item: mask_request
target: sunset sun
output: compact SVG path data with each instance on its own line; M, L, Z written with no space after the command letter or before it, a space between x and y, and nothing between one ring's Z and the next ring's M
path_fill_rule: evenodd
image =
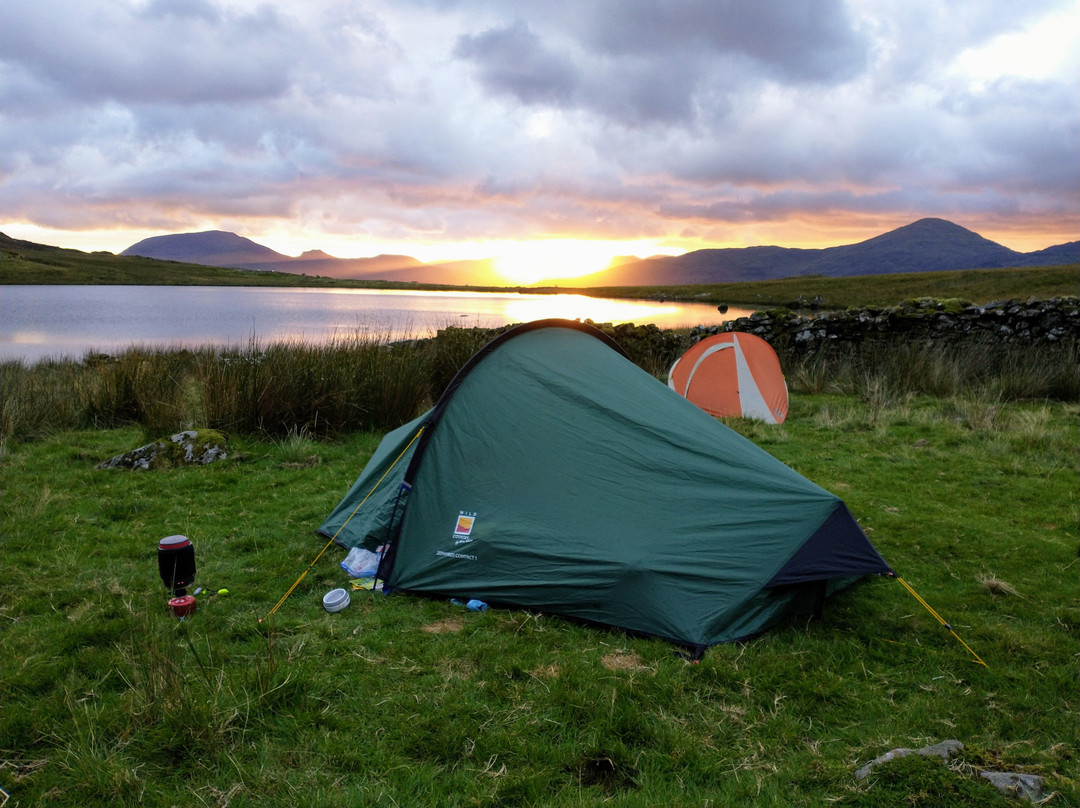
M578 277L606 269L616 254L627 247L626 243L567 239L508 242L499 246L499 253L493 263L494 270L508 282L515 284L529 284L548 279Z

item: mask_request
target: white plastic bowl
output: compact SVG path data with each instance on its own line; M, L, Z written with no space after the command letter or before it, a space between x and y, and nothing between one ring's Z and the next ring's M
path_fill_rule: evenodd
M350 604L350 595L343 587L329 591L323 598L323 605L327 612L333 613L341 611Z

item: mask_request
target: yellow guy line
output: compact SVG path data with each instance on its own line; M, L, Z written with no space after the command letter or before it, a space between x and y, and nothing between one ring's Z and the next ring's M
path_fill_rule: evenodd
M314 559L299 577L267 614L264 618L260 618L259 623L276 613L301 582L310 570L326 551L364 503L368 500L390 472L401 459L427 426L423 425L363 499L350 514Z
M949 623L944 620L908 583L898 575L893 575L919 603L925 607L943 626L947 628L950 632L974 658L976 662L988 668L989 666L962 640Z

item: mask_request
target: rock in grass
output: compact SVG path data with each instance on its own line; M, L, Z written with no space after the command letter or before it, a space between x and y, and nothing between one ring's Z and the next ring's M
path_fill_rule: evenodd
M98 465L99 470L116 468L138 470L144 470L176 465L204 465L227 457L227 439L224 434L215 430L186 430L116 456Z
M1043 778L1036 775L1009 772L987 771L980 771L980 776L988 780L1001 792L1007 796L1023 797L1031 801L1038 801L1042 799L1043 787Z
M1043 789L1043 778L1037 775L1010 772L988 771L979 771L980 776L990 782L1005 796L1025 798L1034 802L1042 799ZM908 748L897 748L885 753L856 771L856 778L861 780L869 776L875 766L895 759L913 755L928 757L939 756L945 761L964 749L963 744L956 740L946 740L915 750Z
M885 753L856 771L856 778L861 780L867 777L875 766L893 760L897 758L915 754L925 757L937 756L947 761L950 757L963 749L963 744L957 740L947 740L915 750L908 748L897 748Z

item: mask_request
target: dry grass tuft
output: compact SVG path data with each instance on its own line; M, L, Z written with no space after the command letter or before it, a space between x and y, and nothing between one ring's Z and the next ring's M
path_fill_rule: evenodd
M561 669L559 665L552 663L546 665L540 666L530 671L530 675L537 679L553 679L558 678Z
M638 671L647 669L648 667L637 653L632 651L617 651L612 653L607 654L601 658L601 664L610 671L625 670Z
M1007 582L992 575L981 575L976 578L981 586L994 596L1000 595L1015 596L1020 596L1016 588Z
M462 618L458 617L449 617L421 627L424 632L439 634L460 632L464 627L464 622Z

